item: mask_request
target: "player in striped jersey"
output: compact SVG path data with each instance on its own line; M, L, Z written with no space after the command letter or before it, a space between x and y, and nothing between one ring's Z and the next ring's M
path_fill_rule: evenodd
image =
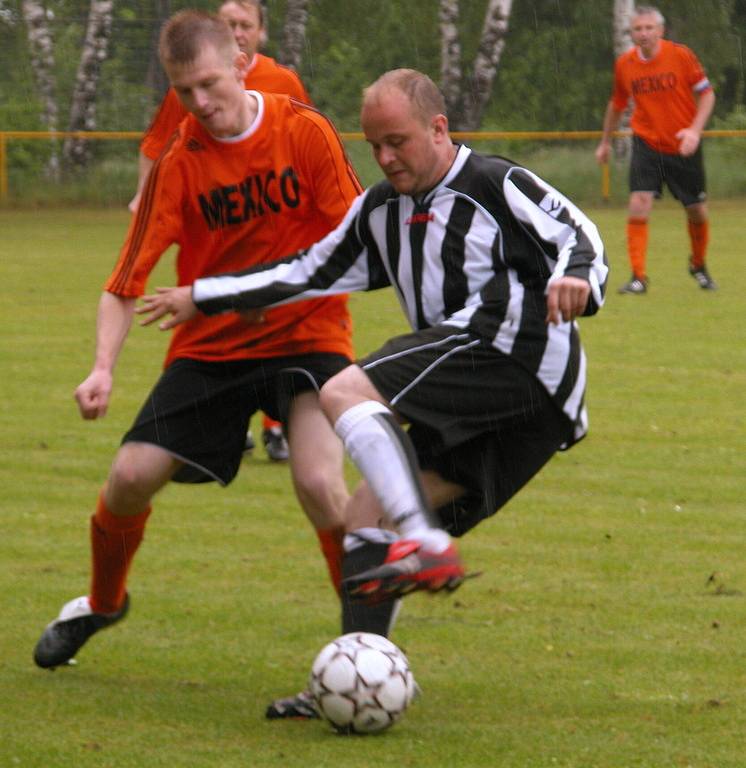
M648 223L654 197L660 197L664 182L685 208L691 248L689 272L703 290L713 290L717 288L706 267L709 226L701 134L715 104L714 91L698 59L688 47L663 39L664 19L659 10L650 6L636 7L631 23L631 34L635 46L616 59L614 89L605 113L602 138L596 150L596 159L601 163L608 162L611 137L631 99L634 105L631 122L633 145L629 176L630 193L627 228L628 253L632 274L630 280L618 290L624 294L645 294L648 286L647 263Z
M356 599L385 602L419 588L433 591L458 587L466 574L450 535L461 535L505 504L555 453L582 438L587 430L585 399L586 363L575 318L596 313L604 301L608 270L603 245L595 226L574 204L533 173L505 159L479 155L451 141L442 95L428 77L413 70L395 70L384 75L365 91L361 116L363 131L386 178L358 197L337 229L321 241L279 264L197 280L192 287L166 289L145 298L139 310L149 323L171 314L159 324L165 330L193 317L198 310L211 315L342 292L393 286L413 329L330 379L321 390L322 407L366 480L348 505L345 572L347 614L344 630L367 629L350 608ZM377 526L381 511L400 535L394 540ZM406 434L398 423L410 423Z

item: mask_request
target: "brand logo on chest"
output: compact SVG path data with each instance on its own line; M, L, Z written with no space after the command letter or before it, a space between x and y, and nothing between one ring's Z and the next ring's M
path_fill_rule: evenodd
M413 214L405 220L405 225L425 224L434 220L434 213L428 213L424 212L422 213L417 213Z

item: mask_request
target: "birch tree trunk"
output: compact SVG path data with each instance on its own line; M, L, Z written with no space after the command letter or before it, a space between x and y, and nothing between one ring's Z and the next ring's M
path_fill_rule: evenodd
M97 126L96 106L97 100L97 91L101 66L107 57L108 48L111 32L114 0L91 0L86 33L74 87L68 129L72 131L95 130ZM67 168L84 167L90 159L90 148L86 140L67 138L63 147L63 159Z
M447 114L455 117L459 114L461 107L461 84L462 80L461 59L461 48L458 29L459 11L458 0L440 0L439 11L439 23L441 38L441 81L440 85L446 104Z
M489 0L485 14L479 44L470 75L465 77L461 63L461 53L457 28L459 13L458 0L441 0L439 10L441 37L441 84L449 111L449 122L455 130L477 130L480 126L484 110L491 95L492 86L504 47L513 0Z
M615 57L619 56L632 46L632 40L630 34L631 21L635 5L634 0L614 0L613 17L613 36ZM631 140L628 136L613 139L612 145L614 158L618 161L626 160L631 151ZM620 119L619 130L625 130L629 128L631 113L629 105Z
M46 129L53 132L58 130L58 110L55 94L55 77L54 44L45 6L38 0L23 0L21 4L23 16L26 24L32 65L42 103L42 122ZM57 139L51 139L51 153L47 166L47 175L55 181L59 179L59 147Z
M490 0L486 12L483 27L470 81L471 88L466 92L462 125L462 130L477 130L480 126L484 109L491 95L492 86L504 47L513 0Z
M278 60L283 64L299 72L302 61L305 45L306 27L308 19L308 12L309 0L287 0L286 14L283 32L282 44Z

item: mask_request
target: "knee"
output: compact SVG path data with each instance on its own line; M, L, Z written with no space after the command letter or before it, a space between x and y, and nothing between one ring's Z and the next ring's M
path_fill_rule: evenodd
M342 372L333 377L323 385L319 391L319 405L325 416L331 420L330 414L336 410L336 405L340 400L345 383L341 380Z
M116 489L121 492L125 492L129 493L139 488L142 484L142 474L137 463L133 461L129 451L122 449L117 454L112 465L109 478L109 486Z
M701 224L708 220L708 212L705 204L697 203L686 208L686 214L689 221L695 224Z
M331 516L336 516L343 509L347 493L341 471L331 471L329 467L323 466L308 466L295 473L293 480L298 495L305 507L312 506L316 509L325 511Z
M652 208L652 195L646 194L633 193L630 197L629 202L629 216L635 218L640 218L647 219Z
M157 489L158 483L153 476L154 470L153 466L138 448L138 444L131 444L127 443L120 448L116 455L111 468L108 480L108 496L115 507L136 503L146 503Z
M340 412L345 409L344 407L350 387L348 371L356 366L350 366L327 381L322 387L319 393L319 404L323 413L333 425Z
M330 423L334 424L341 414L351 407L366 400L375 400L383 403L383 399L363 370L358 365L350 365L325 383L320 391L319 398L320 406Z

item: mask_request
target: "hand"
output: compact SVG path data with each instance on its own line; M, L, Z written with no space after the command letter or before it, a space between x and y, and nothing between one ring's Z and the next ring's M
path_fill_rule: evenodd
M137 211L141 197L141 191L138 190L134 196L128 204L128 209L133 215Z
M699 146L700 138L700 133L692 128L685 128L678 131L675 136L678 141L679 139L679 154L684 157L688 157L694 154Z
M603 165L607 163L609 158L610 152L610 142L602 140L595 151L595 156L596 160L599 165Z
M197 309L191 297L192 290L190 285L170 288L156 287L156 294L141 296L142 305L135 309L136 314L148 314L139 324L146 327L166 315L171 314L170 319L165 320L158 325L160 330L168 330L194 317L197 313Z
M582 314L586 308L590 294L590 284L585 280L570 276L564 276L550 283L547 295L547 311L546 322L558 325L561 319L567 322Z
M93 370L89 375L76 389L74 394L82 419L93 420L105 416L113 383L111 372L97 370Z

